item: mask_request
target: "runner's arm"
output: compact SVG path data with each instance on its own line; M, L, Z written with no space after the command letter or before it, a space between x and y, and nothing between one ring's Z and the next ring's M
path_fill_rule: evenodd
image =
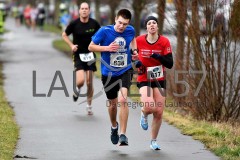
M119 48L119 46L116 42L112 42L109 46L101 46L96 44L92 41L91 41L88 47L88 50L94 52L117 52L117 51Z
M137 47L136 38L134 37L133 41L132 39L130 46L131 44L132 52L133 52L132 56L132 60L138 60L138 51Z
M62 36L63 40L67 43L73 52L77 51L78 47L78 45L74 45L71 41L65 31L64 33L63 31Z
M170 53L166 55L163 56L159 54L153 53L150 57L154 58L154 59L158 60L166 67L170 69L172 68L173 64L173 60L172 53Z

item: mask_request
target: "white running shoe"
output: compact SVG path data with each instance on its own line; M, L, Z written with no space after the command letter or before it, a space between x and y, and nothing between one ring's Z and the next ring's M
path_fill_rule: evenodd
M92 107L87 105L86 110L88 115L93 115Z

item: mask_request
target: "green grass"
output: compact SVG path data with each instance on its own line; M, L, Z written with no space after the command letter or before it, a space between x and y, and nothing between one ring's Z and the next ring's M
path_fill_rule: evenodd
M49 25L48 24L44 25L44 26L43 30L49 32L54 33L60 35L61 35L62 31L61 29L53 25Z
M240 127L237 123L233 125L228 123L212 123L204 121L195 120L189 116L184 116L184 117L174 112L167 109L167 110L164 111L164 118L168 123L173 125L180 129L183 134L192 136L194 139L199 140L203 143L204 143L207 148L212 151L218 156L225 160L240 160Z
M66 44L68 43L66 43L62 40L60 39L56 39L58 40L54 40L52 44L53 44L53 47L62 52L63 52L69 56L71 56L71 50L69 46Z
M167 108L166 108L164 112L164 120L180 129L182 133L183 134L192 136L195 139L200 141L210 150L218 156L222 158L224 160L240 160L240 128L239 124L236 123L234 127L232 124L224 123L212 123L204 121L198 121L190 117L186 116L182 116ZM132 85L131 88L131 94L138 94L138 89L136 85ZM98 70L99 71L94 74L98 77L100 77L100 61L97 61L97 66ZM65 42L60 42L63 40L58 40L53 43L57 43L61 44ZM139 98L135 97L134 101L139 101ZM97 58L99 59L101 54L97 54ZM58 50L61 50L59 46ZM63 52L65 52L65 46ZM134 78L133 81L137 81ZM70 50L68 46L67 48Z
M100 67L101 62L100 57L101 59L101 56L99 52L98 53L97 51L96 56L97 61L96 62L97 72L94 72L94 73L97 78L101 78L101 70L100 72L101 68L101 65Z
M3 76L1 71L0 74L0 160L8 160L13 159L14 152L18 137L19 133L19 129L14 119L14 113L12 109L5 98L3 88ZM2 72L2 67L0 63L0 69Z
M7 101L4 94L3 85L2 65L0 63L0 160L8 160L13 159L14 153L18 138L19 134L19 128L16 123L14 118L14 114L13 110ZM61 30L60 29L56 29L56 27L48 25L44 26L45 31L53 32L60 35L61 34ZM61 47L65 45L65 43L61 43L59 40L59 44L57 41L55 47L60 48L63 52L65 47ZM0 39L0 44L3 40L4 39ZM9 30L5 30L6 33Z

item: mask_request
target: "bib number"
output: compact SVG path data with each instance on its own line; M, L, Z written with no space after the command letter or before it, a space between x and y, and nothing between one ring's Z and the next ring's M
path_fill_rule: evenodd
M149 75L150 73L150 79L159 79L164 77L163 72L162 66L156 66L152 67L147 67L147 74Z
M90 53L79 54L79 58L80 56L81 61L86 62L93 61L95 59L94 56L93 52L88 52Z
M123 53L125 54L123 54L114 53L110 55L110 65L114 67L123 67L127 66L127 54Z

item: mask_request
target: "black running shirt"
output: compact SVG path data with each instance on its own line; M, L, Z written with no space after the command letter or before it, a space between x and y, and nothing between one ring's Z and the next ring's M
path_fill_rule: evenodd
M91 18L88 19L90 20L86 23L82 23L80 20L80 18L77 18L77 19L71 22L67 27L65 31L66 34L68 35L72 34L73 36L73 44L78 45L78 50L74 53L87 53L89 52L88 47L91 41L91 38L100 27L99 23L95 20Z

